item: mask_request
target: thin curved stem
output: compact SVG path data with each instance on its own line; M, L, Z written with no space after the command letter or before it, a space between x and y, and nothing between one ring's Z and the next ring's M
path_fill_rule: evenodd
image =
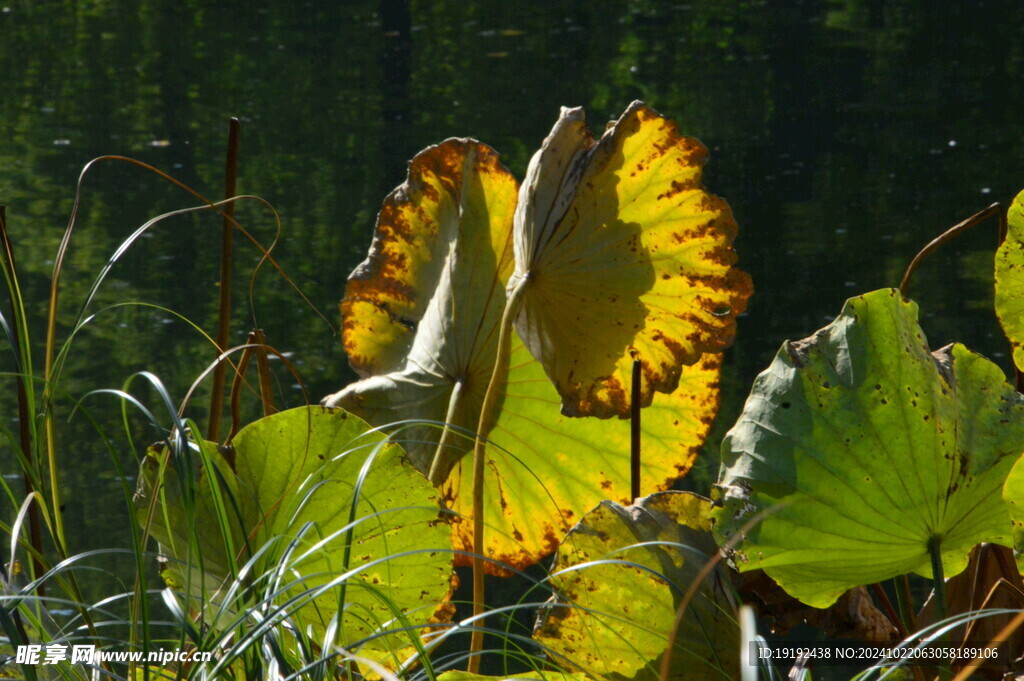
M442 472L442 462L445 458L444 454L450 443L453 432L450 426L454 421L458 409L461 404L461 399L465 381L461 378L455 382L450 396L448 408L445 419L445 424L432 461L428 476L430 483L437 487L444 481L447 471Z
M225 448L222 454L226 456L233 469L235 464L234 451L230 445L242 426L241 421L241 390L252 354L255 343L255 333L251 331L246 342L247 347L243 349L232 384L230 395L231 426L228 434L223 443Z
M254 329L252 333L255 340L254 352L256 357L260 399L265 417L278 412L274 403L270 367L265 334L262 329ZM217 366L224 366L223 362Z
M1002 628L989 643L987 647L991 648L1001 642L1008 640L1011 635L1024 624L1024 609ZM983 655L979 654L966 666L965 666L955 678L954 681L966 681L971 678L973 673L987 660Z
M492 414L500 391L507 377L510 358L512 326L520 307L528 279L524 277L509 293L500 323L498 344L494 366L481 409L474 446L473 475L473 545L472 567L473 577L473 616L478 617L484 614L485 607L484 564L485 559L484 522L484 475L486 459L486 436L492 424ZM483 629L478 626L473 629L471 637L468 666L468 673L479 673L480 653L483 648Z
M1008 233L1007 216L1000 203L996 202L950 228L934 239L918 252L907 267L899 287L901 294L906 297L912 276L922 260L939 248L964 232L993 216L997 217L998 233L998 240L997 247L1002 245ZM1024 374L1014 363L1015 381L1015 386L1018 392L1024 392Z
M997 216L999 220L999 245L1005 238L1007 230L1005 213L1000 203L994 203L986 208L958 223L935 238L918 252L907 267L899 287L901 294L906 296L912 276L921 262L929 255L942 246L969 229L983 222L993 216Z

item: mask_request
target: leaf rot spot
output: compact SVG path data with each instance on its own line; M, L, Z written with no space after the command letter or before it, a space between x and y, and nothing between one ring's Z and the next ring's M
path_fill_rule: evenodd
M657 197L658 200L662 200L669 199L678 194L684 191L696 189L697 183L695 179L688 179L684 181L672 180L670 184L670 188Z

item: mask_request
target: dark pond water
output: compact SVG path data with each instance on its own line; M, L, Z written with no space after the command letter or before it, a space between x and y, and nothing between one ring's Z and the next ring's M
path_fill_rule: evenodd
M236 257L235 338L240 343L254 323L297 365L310 395L318 398L352 379L339 347L337 308L347 274L366 252L376 211L417 150L450 136L473 136L493 146L518 176L564 105L584 105L596 129L640 97L713 150L705 183L731 203L742 230L736 248L757 289L728 360L722 430L735 419L753 377L768 364L783 339L804 337L831 320L848 296L898 283L905 264L931 236L994 201L1007 202L1024 183L1024 43L1019 39L1024 10L1018 2L912 2L908 0L853 0L826 2L602 2L578 0L540 3L386 0L378 2L222 3L170 0L47 2L10 1L0 9L0 187L38 339L55 255L83 164L101 154L123 154L151 163L210 196L220 196L227 117L243 121L239 189L272 202L282 221L275 257L327 322L267 267L247 286L259 253L242 244ZM182 313L212 335L216 309L219 220L209 215L171 219L145 236L114 269L91 310L134 300L161 307L118 307L100 313L78 340L67 365L67 397L78 399L94 388L118 388L131 373L145 369L159 375L177 401L213 356L197 331L162 308ZM134 167L104 162L88 172L60 307L65 319L75 314L92 279L123 238L150 217L194 203L182 192ZM958 339L1007 365L1003 341L991 311L992 229L953 245L927 263L913 285L933 347ZM84 417L61 423L60 455L74 550L127 544L127 511L110 455ZM86 399L129 470L137 456L117 426L118 403L107 396ZM266 244L276 232L272 213L250 203L238 211L244 226ZM303 398L294 380L279 370L280 403L298 405ZM10 379L0 394L3 414L14 415L14 388ZM187 414L205 421L207 394L202 388ZM131 439L138 446L158 436L137 422ZM12 450L3 450L3 473L16 471ZM138 394L157 410L156 394L139 385ZM700 480L718 467L709 455Z

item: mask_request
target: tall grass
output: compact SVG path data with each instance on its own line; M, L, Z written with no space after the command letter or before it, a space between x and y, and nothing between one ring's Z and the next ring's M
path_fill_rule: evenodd
M184 315L164 309L192 326L217 357L178 405L158 377L146 371L129 377L119 389L100 388L83 395L69 395L64 371L76 351L76 339L96 320L123 306L148 304L131 301L94 311L93 302L113 267L145 233L171 217L211 209L253 241L263 257L290 283L266 249L245 232L225 208L238 200L263 201L255 196L213 202L148 165L120 157L103 157L88 164L80 176L74 206L55 259L42 343L29 334L38 324L27 313L34 305L24 299L4 214L0 211L1 260L9 302L0 320L16 370L7 375L17 393L19 411L15 430L0 424L0 435L15 454L23 479L23 490L0 478L0 488L16 514L13 522L1 522L6 556L0 578L0 656L0 671L30 679L56 677L72 679L224 678L327 679L394 675L359 651L365 641L348 641L338 646L338 614L321 639L297 626L293 615L325 590L366 589L352 578L359 570L351 569L318 586L305 588L297 539L317 529L310 526L243 551L232 544L238 504L215 477L198 474L216 469L198 442L200 426L184 418L187 403L200 382L223 365L236 369L232 414L236 421L245 365L252 354L262 366L260 403L266 404L266 352L277 353L259 342L224 349ZM61 276L78 218L84 176L100 162L130 163L159 175L199 200L199 205L165 213L143 224L121 242L95 277L70 319L61 319ZM72 464L55 424L65 416L88 421L107 454L124 502L131 543L126 547L94 549L72 555L68 548L68 524L63 506L65 467ZM135 449L138 416L160 440L163 454L156 476L156 489L171 483L183 491L189 544L184 553L198 571L186 570L186 584L165 585L154 568L168 561L149 537L149 525L162 508L157 493L144 509L136 509L135 471L122 467L124 446ZM435 679L438 671L464 663L464 652L444 652L447 641L484 626L484 622L463 622L431 635L408 623L402 610L379 594L394 616L375 636L400 634L414 653L405 666L394 670L407 677ZM70 657L71 646L86 645L123 653L177 649L212 653L214 659L205 663L165 665L125 662L33 664L15 661L18 646L41 645L41 660L58 645ZM228 578L207 591L195 504L203 483L217 501L215 522L229 557ZM542 663L525 635L492 626L487 631L503 643L498 653L523 668L540 669ZM130 565L131 580L108 595L92 601L84 596L82 584L111 581L102 564L113 560ZM121 401L121 436L110 436L111 425L97 422L89 405L111 397ZM135 395L141 382L157 406ZM193 575L198 579L201 598L194 598ZM451 547L424 547L423 551L451 551ZM521 603L508 611L540 605ZM136 459L145 458L145 449L136 449ZM71 329L59 338L58 328ZM35 360L42 346L42 362ZM487 615L493 622L500 612Z
M21 489L0 478L0 487L8 504L18 511L12 522L0 522L5 537L6 559L0 569L0 625L7 648L28 645L66 645L85 643L122 650L154 650L169 646L215 651L224 645L196 626L186 604L153 580L157 555L149 549L147 533L131 514L134 472L122 469L124 443L115 442L76 396L68 394L64 374L69 358L76 356L76 339L94 320L121 306L146 304L127 302L96 311L92 307L97 294L113 267L144 234L172 216L212 209L256 244L264 261L279 269L269 252L236 223L225 208L238 200L263 201L257 197L237 197L217 204L154 168L134 160L112 156L92 160L81 172L70 218L55 258L41 344L29 332L40 325L27 312L36 306L25 300L4 210L0 206L0 256L8 302L0 316L14 371L6 375L17 397L18 410L15 429L0 423L0 436L13 454L22 478ZM154 173L186 191L200 202L197 206L169 212L148 221L123 240L97 274L70 319L61 319L61 276L78 219L83 181L90 169L103 162L129 163ZM97 441L105 447L129 514L124 520L130 532L130 546L117 549L98 549L71 556L63 502L65 467L71 465L67 444L61 444L55 424L59 415L91 421ZM175 405L160 380L145 372L129 380L121 391L97 390L87 396L95 401L97 393L112 392L124 401L122 423L131 447L132 435L128 406L134 406L173 454L183 476L193 475L203 463L190 454L187 433L199 430L182 420L185 404ZM104 560L131 562L135 581L121 593L92 602L84 597L81 583L96 582ZM50 666L20 664L20 675L29 679L56 674L69 678L90 678L96 674L135 679L135 665L125 665L122 673L109 663L92 666L61 664ZM152 410L130 394L130 385L141 377L162 403L160 410ZM261 677L262 657L249 655L244 661L245 668ZM229 638L239 638L249 625L244 617L230 631ZM237 348L219 354L213 366L228 365ZM58 329L67 326L70 330L59 339ZM42 345L42 362L35 360Z

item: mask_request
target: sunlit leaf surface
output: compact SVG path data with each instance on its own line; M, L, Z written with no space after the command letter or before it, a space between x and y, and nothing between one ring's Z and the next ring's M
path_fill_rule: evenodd
M364 379L325 399L327 404L345 407L378 426L411 419L454 423L460 430L441 452L442 490L447 503L462 517L453 530L457 549L472 551L472 484L471 441L466 435L474 431L495 358L497 329L505 302L505 286L512 269L512 210L516 194L514 182L486 146L463 140L451 140L421 153L412 162L408 181L389 197L380 215L371 258L356 270L345 296L345 345L357 353L354 363L360 370L385 364L377 358L407 353L401 366ZM560 415L560 398L540 366L514 338L510 370L486 435L492 441L487 450L485 524L489 527L487 541L488 571L502 573L500 563L523 568L554 549L562 535L582 514L606 497L629 503L629 423L620 420L572 419ZM690 468L718 407L719 357L711 355L683 370L682 388L671 396L661 395L644 414L644 457L642 490L662 490ZM441 426L400 426L393 430L420 471L429 472L441 435ZM413 310L398 334L376 336L378 319L390 320L393 310L384 293L400 289ZM401 278L404 244L422 242L432 261L417 272L434 271L437 276ZM390 223L411 220L397 216L413 216L431 236L394 237L405 230ZM398 279L374 288L383 278L366 278L369 271L392 272ZM437 188L437 194L424 190L425 183ZM394 247L384 245L393 238L401 242Z
M539 359L562 397L564 412L569 415L627 416L633 359L643 362L641 402L649 405L654 392L673 392L682 366L696 362L704 352L720 352L733 341L736 314L742 312L753 289L748 275L733 266L737 258L731 246L737 229L727 202L704 191L700 176L708 151L698 140L681 136L675 124L636 101L596 143L584 125L582 109L565 109L540 151L534 156L521 191L515 218L515 272L508 287L525 289L515 327L533 355Z
M440 519L436 493L407 460L399 446L387 443L380 433L368 432L367 423L341 410L296 408L262 419L242 429L234 439L234 469L212 443L203 443L217 473L204 470L195 487L195 518L200 556L190 550L187 505L176 470L168 470L151 532L168 556L171 582L182 591L188 582L196 611L203 607L208 615L223 607L224 613L211 624L224 627L234 615L232 602L223 600L233 581L210 485L218 485L225 500L233 553L239 566L260 553L246 580L257 593L273 594L269 602L281 604L298 597L293 621L304 629L311 626L318 641L333 617L341 616L339 643L363 655L387 661L388 653L410 648L409 633L386 634L389 629L400 629L393 607L404 613L412 625L422 625L450 617L447 602L451 586L450 526ZM143 467L143 480L136 501L142 523L154 490L160 451L152 451ZM336 585L310 599L300 595L332 583ZM343 588L346 608L338 610Z
M1013 360L1018 369L1024 370L1024 192L1020 192L1014 200L1008 211L1007 218L1007 237L997 252L995 260L995 309L1005 332L1013 347Z
M1012 523L1013 546L1019 572L1024 576L1024 456L1016 462L1008 477L1003 490L1004 498L1008 506Z
M491 676L456 670L445 671L437 676L437 681L562 681L587 681L590 677L580 672L567 673L541 669L534 671L502 676Z
M575 665L588 674L618 678L656 678L681 602L713 555L719 552L710 533L710 500L686 492L665 492L642 498L626 508L608 500L586 515L559 547L551 583L560 593L542 619L536 638L550 650L557 662ZM697 587L687 607L672 655L671 678L701 680L736 679L738 662L738 628L729 579L721 568L715 568Z
M969 550L979 542L1010 543L1010 521L999 494L1011 466L1024 449L1024 398L1013 390L998 367L957 343L931 353L917 321L917 306L893 290L881 290L848 300L837 320L806 340L785 343L770 367L757 378L741 416L723 443L725 507L716 529L724 542L761 512L765 512L733 554L740 570L762 568L791 594L814 607L826 607L851 586L878 582L906 572L931 576L929 542L939 542L945 576L953 576L964 568Z
M487 541L487 557L522 569L552 551L578 517L605 498L629 504L630 484L629 471L630 427L627 421L569 417L559 414L560 398L540 367L521 344L516 341L501 413L491 433L485 473ZM642 415L643 449L641 489L646 491L666 489L691 468L719 404L720 356L709 356L683 371L679 390L671 395L658 395ZM472 515L472 459L468 455L460 460L442 487L443 496L455 512L467 517ZM472 524L467 521L453 525L453 535L457 548L472 550ZM465 440L460 444L469 450L472 444Z

